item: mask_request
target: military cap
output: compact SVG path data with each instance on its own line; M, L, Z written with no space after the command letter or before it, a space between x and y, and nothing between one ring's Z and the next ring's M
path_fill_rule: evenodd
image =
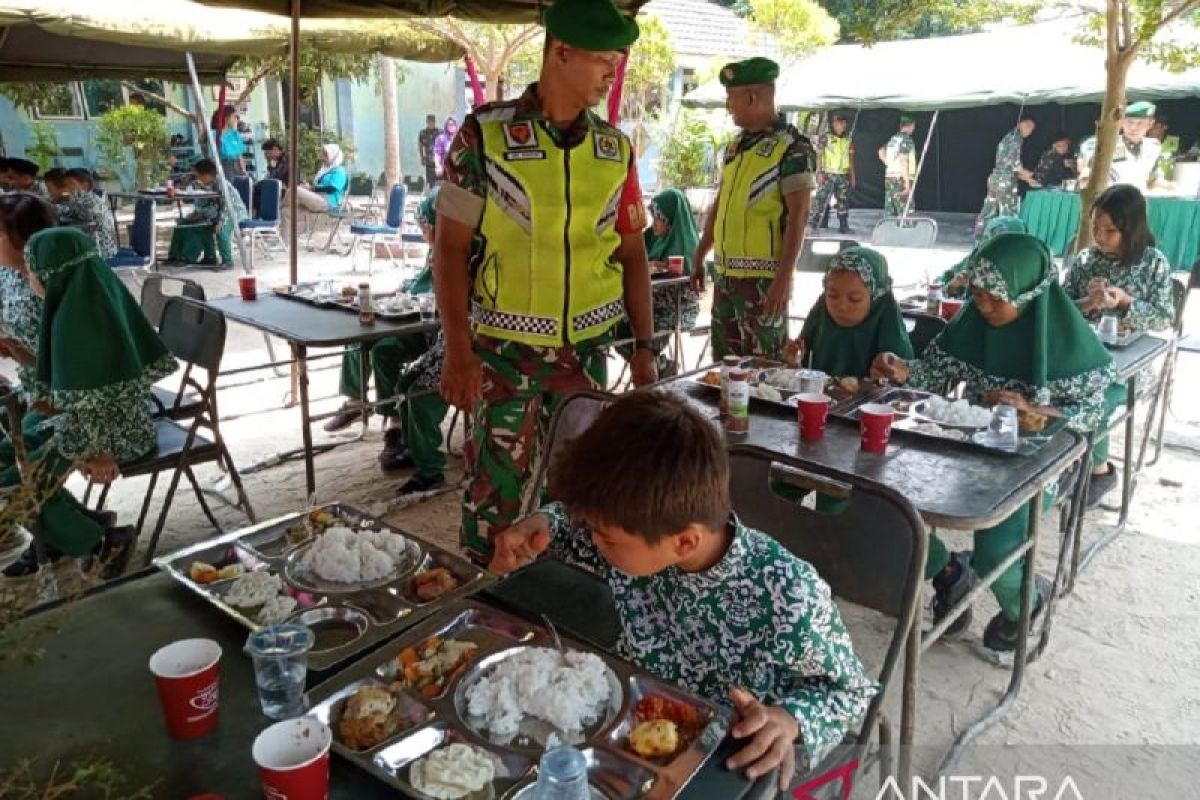
M764 57L755 57L739 62L734 62L727 64L721 69L719 78L722 85L726 87L731 87L774 83L779 74L779 67L777 63Z
M915 118L908 114L901 114L899 124L902 125L915 124Z
M639 26L635 19L621 12L611 0L556 0L545 12L544 21L548 34L572 47L592 51L613 51L622 50L632 45L639 38Z
M11 158L7 165L8 169L19 174L36 177L40 170L39 165L32 161L21 158Z
M1154 103L1146 101L1142 101L1129 104L1125 110L1125 116L1129 118L1149 118L1154 116L1156 111L1156 107Z
M844 112L836 112L832 118L834 121L838 121L849 122L849 116Z

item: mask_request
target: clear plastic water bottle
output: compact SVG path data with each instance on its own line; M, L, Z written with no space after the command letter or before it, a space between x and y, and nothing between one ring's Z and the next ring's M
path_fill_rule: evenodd
M559 746L546 751L541 758L538 769L538 778L531 795L531 800L590 800L591 796L588 780L588 768L587 759L580 750L570 746Z

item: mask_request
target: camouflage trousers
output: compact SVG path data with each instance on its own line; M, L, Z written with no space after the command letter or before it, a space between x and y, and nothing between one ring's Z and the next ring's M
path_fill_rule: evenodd
M981 238L988 222L992 219L1001 216L1016 216L1019 211L1019 197L1016 178L1010 171L1001 173L993 172L989 177L987 184L987 194L982 208L975 222L974 234L977 241Z
M517 520L538 460L550 420L562 401L573 392L591 389L603 390L607 382L607 352L611 333L574 346L536 347L479 337L474 348L483 363L482 398L474 409L471 435L464 449L468 481L462 508L461 544L476 561L487 562L492 550L491 539Z
M810 221L813 225L820 223L828 205L831 193L836 200L837 214L841 216L849 213L849 200L850 184L848 175L824 173L822 180L817 189L813 201Z
M886 216L899 216L903 214L908 198L908 193L904 188L904 181L900 178L885 177L885 197L884 212ZM916 209L914 204L910 211Z
M714 359L718 361L726 355L760 356L782 361L787 337L787 314L765 317L763 311L772 278L730 278L718 276L715 282L711 329L711 348Z

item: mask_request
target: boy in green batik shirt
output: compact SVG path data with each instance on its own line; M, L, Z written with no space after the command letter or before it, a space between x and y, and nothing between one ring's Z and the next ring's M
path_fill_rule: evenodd
M573 441L555 465L550 494L560 500L496 536L492 571L504 575L544 551L595 573L610 586L622 626L617 654L736 712L731 735L747 742L726 764L753 779L780 767L779 789L817 765L855 727L878 690L859 660L825 583L813 569L763 533L745 527L730 510L728 454L718 428L681 400L661 392L641 391L625 395L605 410L591 427Z

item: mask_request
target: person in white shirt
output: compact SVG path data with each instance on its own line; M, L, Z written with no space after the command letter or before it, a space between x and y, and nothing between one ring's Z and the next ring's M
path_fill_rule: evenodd
M1117 140L1109 176L1109 185L1120 183L1133 185L1143 192L1156 188L1164 188L1169 185L1163 178L1160 165L1161 141L1146 136L1154 123L1155 104L1143 101L1129 105L1126 109L1120 135ZM1086 180L1091 171L1091 160L1094 155L1094 140L1090 140L1080 147L1080 181ZM1088 163L1082 164L1085 157Z

